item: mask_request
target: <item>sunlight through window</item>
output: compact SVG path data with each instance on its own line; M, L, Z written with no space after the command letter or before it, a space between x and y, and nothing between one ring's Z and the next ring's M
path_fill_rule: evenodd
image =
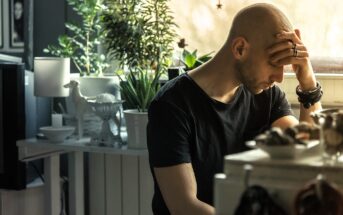
M303 1L291 0L287 1L283 0L274 0L272 1L262 1L274 4L287 14L294 26L301 30L302 39L310 51L311 57L317 57L332 58L343 57L342 51L343 49L343 16L340 15L343 10L343 1L335 0L328 1L326 0L301 0ZM226 39L233 17L241 8L261 1L249 0L221 0L222 9L216 9L217 0L189 0L185 1L175 0L171 0L170 4L171 8L174 13L175 20L179 27L178 32L181 38L185 38L188 44L190 49L198 49L200 53L207 53L213 51L217 51L222 45Z

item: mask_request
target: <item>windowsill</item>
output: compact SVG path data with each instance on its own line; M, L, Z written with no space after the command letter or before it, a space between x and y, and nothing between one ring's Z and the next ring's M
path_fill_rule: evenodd
M315 73L317 80L321 83L324 93L321 101L324 108L343 107L343 94L342 96L343 88L343 73L328 73L319 72ZM295 92L295 89L298 84L298 82L293 72L285 72L284 79L282 83L277 85L286 93L287 100L293 105L298 105L298 101L297 96Z

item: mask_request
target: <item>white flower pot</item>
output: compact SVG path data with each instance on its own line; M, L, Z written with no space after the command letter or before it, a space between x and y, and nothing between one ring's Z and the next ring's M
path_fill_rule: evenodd
M148 113L146 112L139 112L138 110L134 109L130 109L128 110L124 110L124 115L126 123L127 131L127 138L128 148L133 149L145 149L147 148L147 144L146 129L148 121Z
M113 76L109 77L81 77L79 78L80 84L80 91L82 95L90 97L92 96L96 96L103 93L109 93L113 94L116 98L116 99L120 100L120 93L119 78L116 76Z

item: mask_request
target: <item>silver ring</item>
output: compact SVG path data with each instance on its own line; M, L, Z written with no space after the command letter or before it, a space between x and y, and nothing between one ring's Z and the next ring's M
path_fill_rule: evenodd
M294 42L291 49L293 50L293 57L297 57L298 55L297 44L295 43Z
M297 57L298 55L298 51L296 47L293 49L293 57Z

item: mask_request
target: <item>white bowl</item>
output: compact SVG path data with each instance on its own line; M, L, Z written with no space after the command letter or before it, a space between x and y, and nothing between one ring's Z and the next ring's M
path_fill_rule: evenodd
M63 142L66 138L72 135L75 129L75 127L71 126L56 127L46 126L47 127L42 127L40 128L40 132L44 134L50 141L55 143L59 142Z
M252 141L247 141L246 144L248 147L261 149L261 150L265 152L273 159L293 159L297 157L304 152L319 145L319 140L314 140L308 141L307 140L306 145L299 144L281 145L275 145L257 144L254 140Z

